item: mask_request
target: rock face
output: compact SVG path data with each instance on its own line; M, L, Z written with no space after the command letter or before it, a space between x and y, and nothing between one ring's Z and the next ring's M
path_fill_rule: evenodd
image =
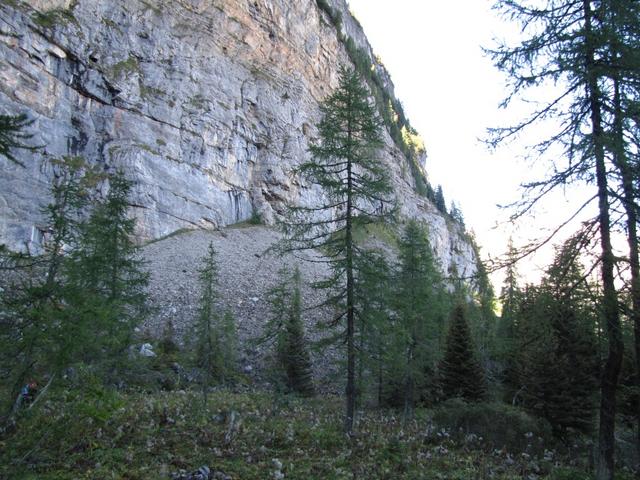
M315 124L320 120L319 103L337 84L339 65L351 62L328 15L312 0L35 0L29 2L0 0L0 113L25 113L33 120L31 145L44 146L39 152L24 154L25 169L0 157L0 241L15 249L38 248L42 233L40 208L46 203L52 172L46 158L76 154L111 171L120 167L135 183L132 205L140 240L156 239L182 228L216 228L242 221L257 213L268 223L273 222L285 203L317 204L323 192L291 175L293 167L308 158L307 146L318 139ZM476 269L474 251L455 225L442 217L428 200L414 193L414 180L401 153L386 133L386 145L380 155L388 163L402 215L425 219L430 225L432 241L444 269L471 276ZM342 32L374 58L361 27L349 14L345 0L332 0L325 3L342 13ZM389 93L394 88L384 68L374 63Z

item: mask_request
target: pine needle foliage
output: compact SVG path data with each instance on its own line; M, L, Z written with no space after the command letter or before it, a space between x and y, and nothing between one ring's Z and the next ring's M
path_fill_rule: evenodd
M52 202L43 209L46 227L43 252L39 255L26 254L21 256L15 264L15 282L7 286L2 296L2 321L0 325L0 360L3 377L14 386L10 393L13 399L26 379L47 376L51 378L80 358L87 345L84 325L76 316L69 302L66 253L77 247L82 214L88 203L88 190L93 178L80 157L65 157L50 161L54 177L51 189Z
M441 388L445 399L459 397L469 401L482 401L486 395L486 382L483 370L477 360L466 316L466 308L461 302L454 307L451 315L449 331L447 336L445 353L440 365Z
M542 122L552 120L550 134L534 134L535 139L529 147L529 159L548 160L546 174L541 178L524 184L525 191L512 218L517 218L529 212L552 192L566 189L566 184L577 183L594 187L591 198L587 195L572 212L567 212L564 223L555 232L580 215L587 206L597 200L597 217L593 221L592 236L599 239L599 262L603 293L601 305L604 316L609 352L601 374L599 429L595 479L611 480L614 475L616 392L624 351L619 308L619 294L615 279L617 258L612 239L612 231L618 222L621 196L626 199L621 203L631 206L630 197L622 194L616 168L630 186L631 177L625 174L622 159L625 142L634 152L633 133L624 131L624 124L637 115L623 106L623 99L637 97L637 63L638 16L637 2L624 0L549 0L538 2L523 0L497 0L494 8L522 29L515 43L503 43L488 52L497 67L508 75L508 93L501 106L506 107L514 101L523 101L532 107L524 119L510 126L490 130L489 144L494 146L525 135ZM630 250L637 254L637 234ZM633 209L625 208L627 214L637 210L637 203ZM530 102L533 89L536 102Z
M515 357L519 388L518 401L530 412L549 421L556 435L563 436L571 429L589 433L594 427L598 364L597 344L595 336L597 315L579 258L579 237L574 237L556 250L556 256L540 287L529 287L523 297L519 316Z
M105 200L96 204L87 220L79 226L78 246L71 251L66 262L65 276L67 283L66 291L69 305L73 307L77 318L83 319L91 339L88 344L93 346L90 353L92 360L102 356L113 357L123 352L132 340L134 327L141 322L147 310L145 289L148 283L148 275L138 247L133 241L135 220L128 217L129 197L132 184L121 171L107 177L109 189Z
M280 374L287 389L303 396L312 396L315 392L313 381L312 365L305 338L302 314L301 276L297 265L292 273L286 266L279 271L280 282L268 293L268 301L270 305L272 316L267 325L262 340L274 340L277 363L276 367Z
M443 281L430 244L426 227L411 219L407 224L399 243L399 264L395 279L394 298L395 322L391 335L394 345L389 350L390 364L396 364L395 376L402 379L402 395L405 418L412 418L414 405L418 397L432 396L424 391L433 380L426 377L435 358L439 335L438 321L445 307Z
M231 381L235 376L237 369L237 338L234 318L230 311L223 311L220 305L220 298L218 290L218 279L219 271L216 252L212 242L207 248L207 254L202 258L199 273L201 292L199 307L199 312L193 332L194 354L195 363L202 373L201 383L204 403L206 404L208 396L208 391L213 380L223 384Z
M359 260L356 292L358 296L356 303L361 305L356 332L357 358L356 384L357 388L358 404L363 406L367 394L374 394L378 405L382 404L388 378L388 356L389 340L392 336L393 327L390 322L392 314L392 296L393 271L386 258L384 253L376 250L365 250Z
M33 151L39 148L26 145L24 142L33 137L33 134L25 133L23 130L33 124L33 120L29 120L25 114L21 114L16 116L8 115L0 115L0 155L5 157L12 162L16 164L24 167L24 163L15 156L13 152L14 149L19 149Z
M319 142L308 147L313 160L300 164L296 172L302 180L322 187L326 199L321 205L293 207L283 225L287 239L282 246L285 251L318 249L322 251L331 270L330 277L314 286L330 291L328 302L335 309L336 315L330 326L339 331L346 347L347 372L345 432L352 433L356 401L355 375L356 349L356 319L362 309L356 303L358 257L362 257L362 249L356 245L353 235L355 227L389 220L394 213L390 206L392 189L385 166L376 156L378 149L383 145L380 120L359 75L355 71L341 68L339 87L324 100L321 106L322 119L318 125Z

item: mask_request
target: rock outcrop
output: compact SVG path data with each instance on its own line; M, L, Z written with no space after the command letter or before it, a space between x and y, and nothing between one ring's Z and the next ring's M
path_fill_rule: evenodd
M52 173L46 158L77 154L109 171L120 167L135 183L132 205L140 240L156 239L182 228L216 228L242 221L256 214L271 223L286 203L316 204L323 192L290 174L294 166L308 158L307 146L317 140L318 104L337 85L338 65L351 62L341 38L349 37L374 59L361 26L351 16L344 0L324 1L343 16L340 31L314 0L30 0L0 0L0 113L25 113L33 120L31 144L44 147L37 152L24 154L26 169L0 157L0 242L17 249L40 244L42 232L40 208L46 203ZM389 135L381 155L389 166L402 214L429 222L433 245L444 268L469 276L476 270L474 251L457 226L441 215L428 200L417 194L410 168ZM384 68L373 61L388 92L393 93L393 86Z

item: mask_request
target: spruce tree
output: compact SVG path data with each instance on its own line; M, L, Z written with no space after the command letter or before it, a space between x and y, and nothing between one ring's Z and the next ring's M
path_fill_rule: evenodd
M597 319L596 309L579 260L579 237L574 237L556 251L556 256L540 286L530 286L521 295L513 357L515 364L517 392L517 401L530 412L549 421L556 435L562 436L570 429L588 432L592 429L595 415L595 392L597 387L598 355L595 335Z
M519 314L523 293L518 283L518 273L516 267L517 257L513 242L509 239L506 263L505 279L499 297L501 308L500 316L496 324L495 341L495 356L502 366L503 372L504 399L509 403L513 402L515 396L520 389L517 370L516 357L518 352L517 343L517 332L519 320Z
M356 280L361 250L354 242L354 229L370 223L384 221L391 213L384 205L389 202L392 190L385 167L376 157L376 151L382 146L381 123L358 74L354 71L341 68L338 89L324 100L321 106L322 119L318 125L319 143L309 146L312 161L302 163L297 170L303 180L320 186L325 192L326 201L317 207L301 206L292 208L284 225L287 238L283 250L299 250L322 249L332 273L327 280L317 283L316 287L330 291L329 300L335 308L336 316L331 325L343 331L347 365L345 430L349 435L353 430L356 401L356 322L359 311Z
M485 365L494 349L495 340L492 335L496 321L495 308L495 296L493 286L491 283L487 269L481 257L480 249L472 236L469 236L476 260L476 272L473 278L475 286L471 295L474 300L470 307L469 323L470 323L472 335L476 342L482 362Z
M444 356L440 363L439 368L441 387L445 399L459 397L471 402L482 401L486 395L486 383L484 373L476 357L466 316L466 308L462 303L458 303L454 308L451 315Z
M464 217L461 211L458 207L454 201L452 201L451 204L449 212L452 219L460 225L464 229L465 226Z
M511 350L517 320L516 315L519 303L519 298L521 294L518 282L518 273L516 269L517 258L515 249L513 245L512 239L509 239L505 277L499 298L501 305L501 313L497 328L497 336L500 342L498 348L499 358L504 359Z
M446 202L444 197L443 190L441 185L438 185L435 195L435 205L438 210L439 211L444 214L447 214Z
M217 256L213 243L209 243L207 253L202 259L199 274L201 293L198 316L193 331L193 343L194 359L202 374L201 384L204 404L206 404L208 397L208 391L213 379L224 384L235 376L237 366L235 321L230 311L222 311L218 290L218 271Z
M301 277L297 265L293 273L284 266L279 272L279 283L268 293L268 301L270 305L272 317L267 323L262 341L273 339L275 343L275 347L277 363L276 367L283 377L288 390L306 396L311 396L315 392L313 381L312 366L306 343L302 318Z
M429 363L433 360L438 338L437 319L442 312L444 291L441 276L437 267L426 229L412 219L407 223L399 244L399 269L395 282L396 313L397 318L393 334L396 343L389 353L398 356L394 363L400 367L397 373L402 380L402 394L405 418L411 418L418 392L429 380L424 377L429 368Z

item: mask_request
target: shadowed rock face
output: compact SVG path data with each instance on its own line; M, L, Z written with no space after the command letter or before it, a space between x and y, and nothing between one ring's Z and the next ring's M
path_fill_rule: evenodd
M80 155L110 171L120 167L135 182L132 205L140 240L156 239L184 227L216 228L245 220L257 211L267 223L272 223L286 203L318 204L323 194L316 186L306 185L291 174L293 167L308 158L307 146L318 139L315 125L320 119L318 104L337 84L338 66L350 62L334 26L313 0L41 0L29 2L0 2L0 113L26 113L34 120L32 144L45 146L39 153L25 153L25 169L0 158L0 241L13 248L38 247L42 230L40 208L47 202L52 171L46 160L47 156ZM425 219L430 225L432 241L445 271L455 265L458 273L469 275L475 271L474 253L455 226L449 225L428 201L415 193L412 175L390 137L386 136L386 144L380 154L389 167L402 215ZM370 53L364 32L349 14L344 0L331 0L332 6L343 13L343 31ZM376 65L390 93L394 88L382 66Z

